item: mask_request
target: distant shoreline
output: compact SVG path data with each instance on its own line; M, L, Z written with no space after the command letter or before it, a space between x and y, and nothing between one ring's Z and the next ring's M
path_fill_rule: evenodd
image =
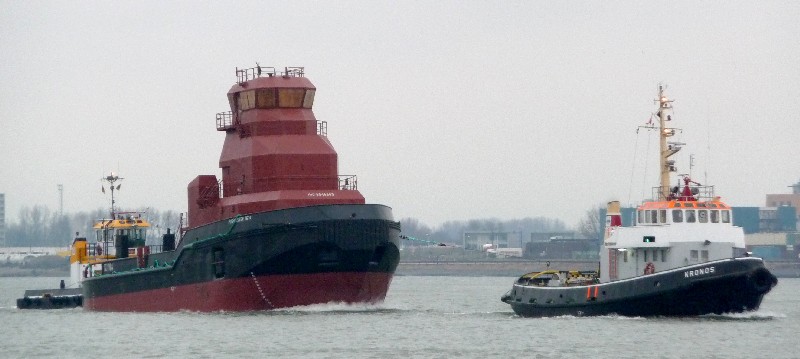
M70 275L68 268L61 269L47 268L32 268L10 267L0 267L0 277L69 277Z
M590 270L597 270L598 261L553 260L549 261L551 266L547 266L548 261L523 261L466 261L460 262L448 261L416 261L410 262L401 261L395 274L399 276L482 276L517 277L529 272L551 269ZM68 268L60 269L46 268L0 267L0 277L70 277ZM771 261L766 263L767 268L780 278L800 278L800 262L785 262Z
M399 276L488 276L517 277L530 272L541 271L548 269L555 269L589 271L598 270L598 261L574 260L542 260L532 261L520 260L518 261L480 261L476 262L436 261L401 261L395 274ZM770 261L765 263L767 268L779 278L800 278L800 262L792 261Z

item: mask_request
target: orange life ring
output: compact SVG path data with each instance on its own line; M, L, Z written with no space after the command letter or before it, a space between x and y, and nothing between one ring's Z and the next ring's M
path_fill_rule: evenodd
M655 272L655 268L653 263L652 262L648 262L644 269L644 273L645 275L652 274Z

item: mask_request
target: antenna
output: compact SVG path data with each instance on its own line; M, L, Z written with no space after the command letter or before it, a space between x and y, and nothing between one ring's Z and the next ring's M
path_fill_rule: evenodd
M59 216L63 216L63 184L58 184L57 186L59 193Z
M111 218L115 220L115 190L120 190L121 184L114 186L115 182L124 179L114 174L113 170L109 175L100 179L109 183L110 187L112 200L111 203ZM103 187L103 191L105 194L105 190Z

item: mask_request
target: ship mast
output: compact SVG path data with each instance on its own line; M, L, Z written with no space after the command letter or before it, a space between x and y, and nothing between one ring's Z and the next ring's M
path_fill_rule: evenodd
M115 219L115 193L114 195L115 190L120 190L121 184L116 185L116 189L114 184L118 181L124 179L111 172L109 175L101 179L102 180L108 182L110 186L111 194L111 219ZM103 191L105 194L105 190L103 187Z
M659 85L659 92L657 101L659 105L657 116L659 120L660 148L659 156L660 162L660 177L659 200L668 200L670 191L669 173L676 171L673 160L668 160L668 158L676 153L680 150L680 146L676 144L668 144L667 139L675 134L677 129L666 127L666 121L671 121L671 116L667 113L672 111L672 100L668 99L664 93L663 85Z

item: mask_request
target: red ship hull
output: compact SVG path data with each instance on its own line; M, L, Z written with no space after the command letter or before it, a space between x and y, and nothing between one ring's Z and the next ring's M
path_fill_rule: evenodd
M384 300L393 276L391 273L372 272L356 273L339 273L298 274L288 275L271 275L258 277L226 279L167 288L158 289L86 299L83 304L86 309L97 311L166 312L184 310L204 312L219 311L253 311L311 305L321 303L378 303Z

